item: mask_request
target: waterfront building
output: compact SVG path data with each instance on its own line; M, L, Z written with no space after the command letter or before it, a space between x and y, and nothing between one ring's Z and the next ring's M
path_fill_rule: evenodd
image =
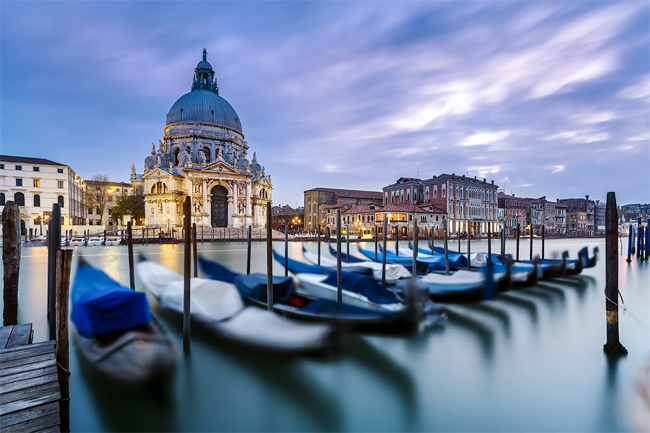
M498 193L498 207L503 213L503 219L505 222L507 236L516 236L516 232L518 225L520 228L520 234L523 234L525 230L526 220L526 198L517 197L513 194L509 195L502 193Z
M75 225L84 225L86 221L85 195L86 185L82 178L69 166L46 159L18 156L0 155L0 213L7 201L14 201L19 204L21 215L21 234L30 237L35 237L46 232L53 204L59 202L61 209L61 221L63 232Z
M207 53L204 48L203 58L196 66L190 92L180 97L172 106L167 115L163 136L158 145L158 149L152 144L151 155L144 159L144 172L140 175L132 165L131 182L135 190L144 195L146 224L155 226L182 225L185 217L183 204L186 196L191 198L191 219L199 226L226 227L264 227L266 220L266 204L271 201L273 188L271 177L259 163L255 152L251 162L248 158L249 147L244 135L240 119L231 105L220 96L214 71L207 59Z
M567 230L569 235L578 236L594 236L595 230L595 201L589 199L589 195L586 195L585 198L577 198L559 199L559 202L568 206L567 215ZM579 219L576 218L584 214L585 218L584 223ZM572 230L571 227L571 223L577 223L576 227ZM576 219L570 218L575 215Z
M546 199L546 195L539 198L529 198L525 199L526 214L527 232L529 234L532 227L533 233L541 236L542 225L544 226L545 234L549 236L554 236L558 235L556 227L556 221L557 217L555 207L557 202L553 202Z
M394 183L383 188L383 198L384 204L399 204L403 203L420 204L431 206L442 211L447 217L449 221L449 233L459 235L467 232L468 225L471 236L481 236L487 232L487 223L490 222L493 232L499 232L504 221L498 219L497 185L492 180L489 184L486 179L480 180L475 177L471 178L464 175L458 176L451 174L443 174L424 180L413 178L400 178Z
M107 230L117 229L118 225L111 220L111 215L112 207L116 204L116 200L122 195L129 195L133 194L133 188L130 183L120 182L105 182L89 180L85 180L87 188L87 215L88 225L93 226L104 226ZM101 211L92 199L93 196L104 194L102 191L106 191L106 205L101 215ZM140 222L134 222L136 225Z
M568 207L565 205L558 202L555 205L555 236L565 236L567 231L566 232L567 218L567 211Z
M596 199L594 207L594 236L605 236L606 224L605 217L606 207L606 203Z
M304 213L303 209L293 209L288 205L283 206L274 206L272 209L272 229L284 232L285 226L289 226L290 233L295 234L303 231L304 223Z
M359 206L369 206L372 204L381 204L382 200L382 192L317 187L309 190L304 191L304 210L305 220L304 229L308 231L316 231L319 227L323 232L328 225L326 218L327 215L331 216L331 211L328 215L327 210L331 210L330 206L338 204L348 206L356 205Z

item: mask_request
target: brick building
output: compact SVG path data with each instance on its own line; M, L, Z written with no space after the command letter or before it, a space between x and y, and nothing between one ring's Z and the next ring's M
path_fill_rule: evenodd
M516 197L514 194L510 195L498 193L498 208L503 210L503 217L505 221L507 236L516 236L516 231L519 224L520 229L520 234L523 233L526 223L526 198Z
M341 189L325 188L314 188L304 192L304 230L309 231L313 231L317 230L319 226L324 231L327 224L326 219L326 212L328 206L340 204L347 206L368 206L382 203L382 192Z

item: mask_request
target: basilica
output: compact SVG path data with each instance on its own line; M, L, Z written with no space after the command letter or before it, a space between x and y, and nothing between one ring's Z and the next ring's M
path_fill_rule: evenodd
M191 197L192 209L191 220L198 226L227 227L263 227L266 220L266 203L271 201L272 185L270 175L265 173L265 168L259 164L255 152L249 162L249 146L245 140L240 119L230 104L220 96L214 71L207 59L207 51L203 49L203 58L198 64L195 70L191 91L178 99L168 112L163 136L158 145L152 144L151 154L144 159L144 172L140 175L133 164L131 178L134 189L145 196L145 223L150 226L181 226L184 220L183 205L186 196Z

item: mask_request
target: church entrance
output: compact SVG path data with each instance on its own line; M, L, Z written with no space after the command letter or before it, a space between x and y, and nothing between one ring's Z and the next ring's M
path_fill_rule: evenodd
M211 189L212 202L211 200L211 225L214 227L227 227L228 223L227 202L227 189L222 186L216 186Z

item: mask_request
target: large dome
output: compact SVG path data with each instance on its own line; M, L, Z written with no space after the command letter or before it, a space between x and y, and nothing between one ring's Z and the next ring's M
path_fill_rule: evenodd
M195 89L179 98L174 104L167 115L167 125L180 122L194 122L211 123L216 125L223 126L233 129L243 134L241 123L237 114L230 104L216 93L212 91L200 89Z

